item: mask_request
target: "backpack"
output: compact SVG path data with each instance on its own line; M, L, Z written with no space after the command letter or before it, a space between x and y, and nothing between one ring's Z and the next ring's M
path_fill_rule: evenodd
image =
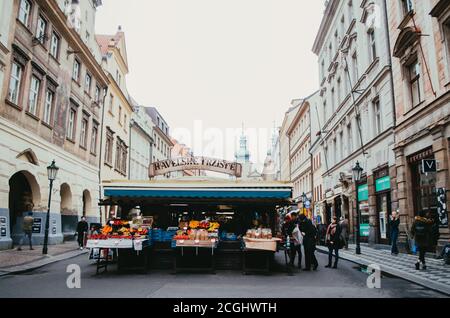
M420 222L416 222L414 226L415 237L420 239L422 238L426 238L427 234L427 227L425 223Z

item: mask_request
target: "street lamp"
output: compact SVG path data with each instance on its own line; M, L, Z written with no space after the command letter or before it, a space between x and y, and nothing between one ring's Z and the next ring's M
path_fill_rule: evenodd
M49 233L50 213L51 199L53 186L53 182L56 178L59 169L55 164L55 160L53 160L50 166L47 167L47 171L49 182L50 180L49 192L48 209L46 219L45 235L44 240L43 250L43 254L47 254L48 252L48 237Z
M360 182L363 170L363 169L357 161L355 166L352 170L353 170L353 179L355 184L356 192L356 205L357 219L356 240L356 254L361 254L360 239L360 211L359 207L358 188L358 183Z

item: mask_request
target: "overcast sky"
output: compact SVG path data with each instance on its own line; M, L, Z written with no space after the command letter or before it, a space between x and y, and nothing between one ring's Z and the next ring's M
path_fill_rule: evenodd
M97 11L96 32L103 34L114 34L120 24L126 35L130 73L126 79L129 93L140 103L157 107L170 126L174 135L194 148L196 154L232 159L236 140L224 137L227 129L240 129L243 122L248 130L253 162L262 164L266 153L270 131L275 124L279 126L292 99L306 96L318 89L318 72L317 57L310 51L321 20L324 7L322 0L162 0L103 0L103 6ZM202 120L197 125L197 137L194 132L195 120ZM257 135L251 134L258 129Z

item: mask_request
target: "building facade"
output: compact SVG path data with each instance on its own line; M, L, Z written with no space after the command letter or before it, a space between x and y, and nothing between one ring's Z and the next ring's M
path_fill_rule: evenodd
M153 124L152 120L143 107L135 106L131 121L130 166L130 180L149 180L149 167L152 162L153 153L152 153L155 142L153 139Z
M302 102L301 100L293 100L290 107L285 114L280 130L279 138L280 150L279 158L280 162L280 177L281 181L291 181L291 165L290 154L289 137L287 132L297 112L296 112L300 106Z
M170 128L167 122L155 107L144 107L147 113L153 121L153 138L154 142L152 152L152 162L162 161L171 158L171 150L174 145L173 144L170 137ZM155 178L170 178L170 174L163 176L159 176Z
M309 150L311 145L310 118L310 105L307 99L295 101L301 104L300 105L291 123L286 132L288 136L290 167L290 181L294 184L293 195L293 199L298 202L302 201L303 195L307 195L307 198L312 198L312 184L311 163Z
M395 145L397 198L401 219L403 232L412 225L413 219L420 211L431 212L440 227L442 245L449 237L448 208L449 200L450 178L449 172L450 106L450 0L433 0L409 1L387 1L390 36L393 57L392 61L396 106L396 141ZM421 167L424 160L430 160L431 173L425 173ZM435 159L437 164L432 167Z
M394 135L395 117L389 41L385 1L381 0L368 1L364 0L355 0L343 1L331 0L326 3L324 16L312 50L319 58L321 109L323 120L321 139L326 167L323 175L324 207L327 221L333 216L349 218L353 234L355 230L357 210L360 210L362 239L371 243L388 243L387 220L393 209L397 209L396 196L394 189L396 174L394 151ZM358 161L364 170L363 180L358 184L353 184L352 169Z
M54 160L60 169L54 185L51 204L50 231L49 240L50 244L63 242L63 233L74 233L77 222L82 215L87 216L90 222L99 221L99 215L96 205L99 198L99 187L100 132L102 119L102 93L110 83L100 65L98 46L90 46L91 42L85 42L78 31L69 22L71 12L84 12L94 20L97 7L95 2L83 7L63 1L25 0L14 1L2 1L0 22L2 33L0 48L4 74L0 99L0 149L3 155L0 164L0 189L0 225L2 232L0 239L0 248L9 248L22 236L21 225L24 214L31 211L35 218L34 241L37 245L43 241L49 191L46 167ZM94 34L94 21L84 27Z

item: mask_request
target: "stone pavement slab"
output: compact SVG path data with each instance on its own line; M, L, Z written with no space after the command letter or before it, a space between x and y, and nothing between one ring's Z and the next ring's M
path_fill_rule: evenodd
M450 296L450 266L444 264L443 260L439 260L432 258L426 258L427 270L422 270L418 271L414 268L418 258L416 255L400 254L396 256L391 254L389 250L384 250L376 249L364 246L361 246L361 255L356 255L355 250L356 245L350 245L348 250L340 250L339 254L341 258L360 265L366 266L376 264L380 266L382 272L389 274L446 294ZM322 252L328 253L328 247L318 246L317 249Z
M75 257L81 254L87 253L87 249L82 251L78 249L78 244L75 242L65 242L67 243L56 245L49 245L48 250L48 255L42 255L42 246L35 246L33 251L27 247L23 247L21 252L16 249L0 251L0 276L9 274L29 271L51 263L70 258Z

